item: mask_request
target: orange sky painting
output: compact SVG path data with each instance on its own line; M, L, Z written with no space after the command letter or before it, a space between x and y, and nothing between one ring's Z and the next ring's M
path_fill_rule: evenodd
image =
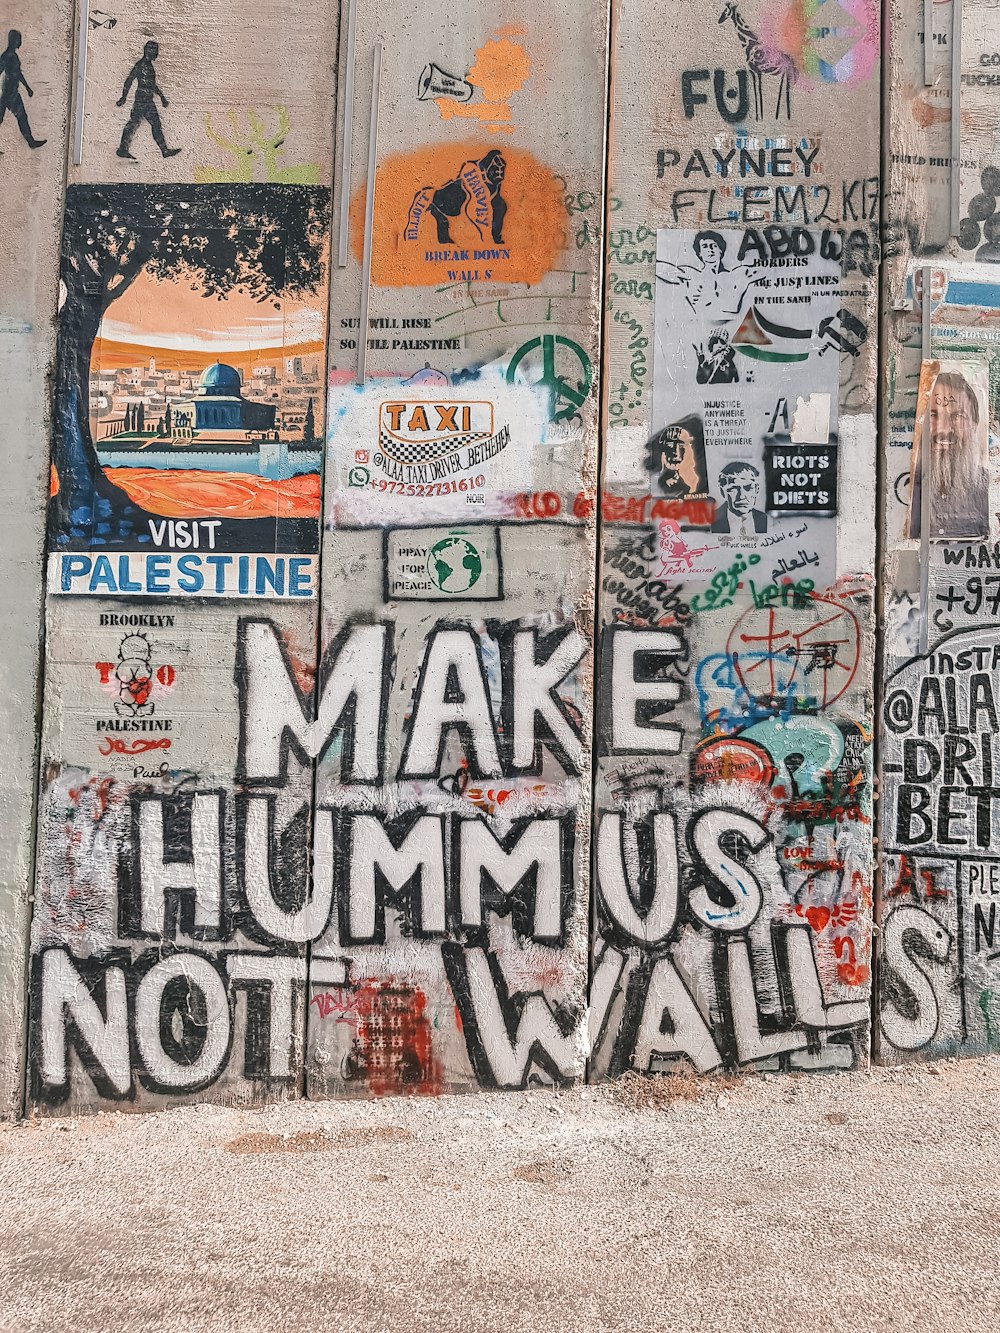
M238 290L224 297L206 296L191 276L180 276L174 281L160 281L142 272L106 312L91 357L92 370L129 369L155 358L158 365L198 373L220 359L249 375L254 366L289 356L323 353L325 309L320 301L314 304L280 299L257 302Z
M282 358L324 353L324 343L320 341L299 343L239 352L234 350L216 353L176 350L136 343L123 343L99 337L95 340L91 361L92 372L130 369L138 365L146 365L154 357L159 368L174 367L180 371L198 374L220 358L241 371L245 380L257 365L270 364Z

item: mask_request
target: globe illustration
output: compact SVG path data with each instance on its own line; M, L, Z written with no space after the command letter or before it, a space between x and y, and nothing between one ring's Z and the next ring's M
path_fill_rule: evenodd
M454 595L464 593L473 587L479 579L482 571L482 562L478 551L467 539L457 536L451 536L438 541L429 550L427 560L428 572L432 581L443 592Z

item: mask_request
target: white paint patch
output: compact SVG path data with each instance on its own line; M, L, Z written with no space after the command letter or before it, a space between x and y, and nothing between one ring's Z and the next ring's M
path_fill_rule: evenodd
M459 522L503 515L505 495L539 489L571 492L579 488L575 454L568 452L563 476L554 475L549 438L548 395L528 383L508 384L500 367L485 367L476 379L457 385L422 383L416 386L396 379L380 379L364 385L333 385L330 390L327 473L332 504L329 520L335 525L367 523L412 525L415 515L429 522Z
M876 500L875 485L851 487L850 502L841 504L837 519L837 572L839 577L856 573L874 575L875 564L876 517L875 510ZM876 433L874 417L870 414L841 417L839 424L839 474L842 486L850 478L874 478L876 465Z
M797 444L827 444L829 440L831 412L831 394L822 392L810 394L807 398L798 397L790 433L791 442Z

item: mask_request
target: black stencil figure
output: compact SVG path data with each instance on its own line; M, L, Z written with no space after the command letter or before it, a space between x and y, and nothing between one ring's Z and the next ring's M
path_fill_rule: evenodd
M0 57L0 123L2 123L7 111L11 112L19 127L23 137L30 148L37 149L44 145L48 140L33 138L20 90L22 84L29 97L33 97L33 91L24 77L17 52L22 42L21 32L10 30L7 48Z
M740 382L734 351L730 344L728 331L720 327L710 334L707 341L707 351L702 345L695 345L694 349L698 362L696 381L700 384L728 384Z
M785 105L785 117L790 120L790 105L791 89L798 77L798 70L792 57L780 50L772 50L767 46L741 16L734 0L727 0L718 22L723 25L729 19L733 23L747 63L753 89L756 117L759 122L764 116L762 83L764 74L777 77L779 81L775 117L780 118L782 101Z
M759 497L760 485L760 473L756 467L742 460L735 460L724 466L717 477L725 504L719 507L711 529L712 533L726 533L746 537L769 530L767 513L754 507Z
M474 204L473 187L461 175L435 191L429 209L436 221L438 244L451 244L450 219L458 218L471 200ZM475 164L482 176L484 189L489 196L489 229L495 244L502 244L504 219L507 211L507 204L500 193L506 170L506 161L500 150L492 150Z
M180 148L167 148L159 115L154 102L154 96L158 96L164 109L169 105L162 91L157 85L154 62L160 52L156 41L150 41L145 44L142 58L133 66L123 87L122 95L116 105L120 107L125 105L131 86L135 82L136 92L131 114L124 130L117 155L122 158L135 160L130 151L131 140L143 119L149 124L153 138L165 159L179 154Z

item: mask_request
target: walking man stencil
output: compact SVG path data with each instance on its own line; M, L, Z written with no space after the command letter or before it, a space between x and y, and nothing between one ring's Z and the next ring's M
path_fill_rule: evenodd
M181 148L167 148L160 118L153 99L156 95L165 109L169 105L162 91L157 84L154 63L159 53L158 43L149 40L145 45L142 58L133 66L123 87L122 95L116 105L120 107L125 105L132 83L136 88L135 97L131 113L122 135L121 144L116 154L121 158L135 160L130 151L131 142L135 132L143 120L148 122L155 142L165 159L180 154Z
M33 97L33 91L23 74L18 52L22 41L21 33L16 30L10 30L7 47L0 57L0 124L8 110L12 113L28 146L34 150L43 146L48 140L33 138L20 90L22 84L29 97Z

